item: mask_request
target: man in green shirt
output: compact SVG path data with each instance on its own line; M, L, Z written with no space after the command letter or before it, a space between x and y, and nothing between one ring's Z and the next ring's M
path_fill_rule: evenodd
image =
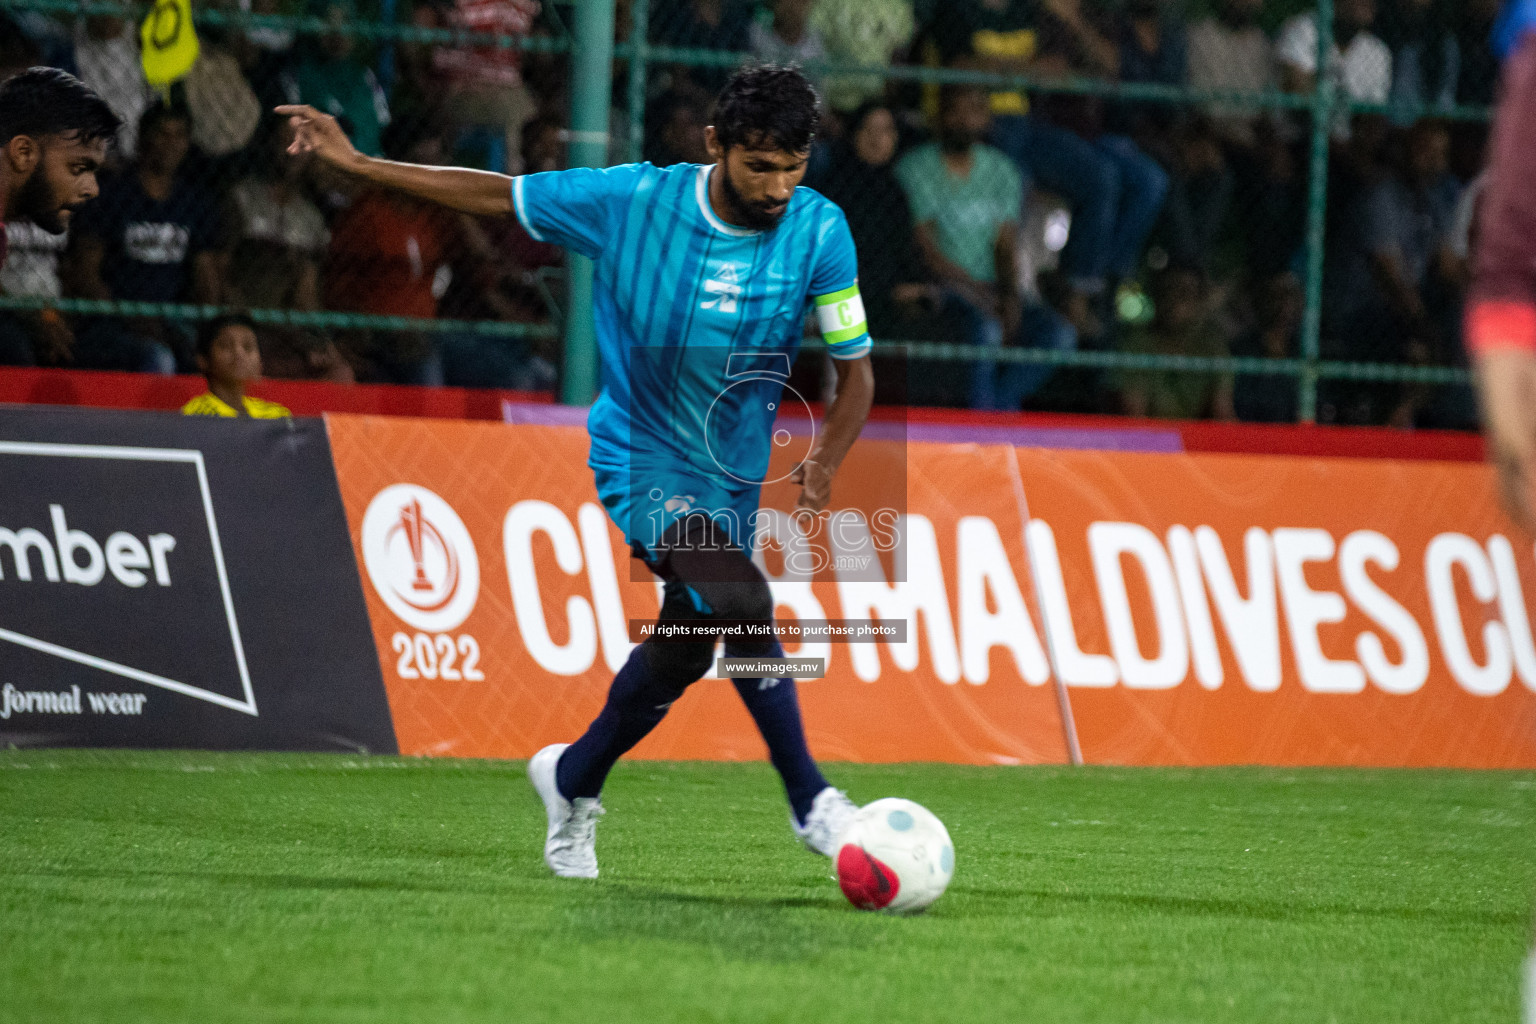
M1002 152L980 141L992 126L988 94L976 87L945 87L940 104L938 141L919 147L902 158L895 171L912 207L916 245L929 271L944 288L946 311L960 322L970 343L994 348L1019 343L1022 336L1042 347L1074 348L1076 334L1059 316L1042 306L1024 307L1017 257L1019 225L1025 193L1023 179L1016 165ZM1049 368L1008 363L1000 375L996 363L975 362L968 395L972 408L1013 410L1049 376Z

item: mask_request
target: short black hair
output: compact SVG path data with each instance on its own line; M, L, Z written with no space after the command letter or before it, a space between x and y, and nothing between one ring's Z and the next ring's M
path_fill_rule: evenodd
M19 136L73 135L82 143L114 140L123 121L100 96L73 75L53 67L31 67L0 82L0 146Z
M727 150L739 144L753 148L776 148L793 154L809 151L819 126L819 99L814 88L797 67L769 64L743 67L733 74L716 99L713 123L719 144Z
M149 105L140 117L138 124L138 137L142 139L148 136L163 122L174 120L186 121L190 126L191 118L190 110L183 104L161 100L157 100Z
M221 332L231 326L243 326L255 333L257 325L249 315L237 311L217 316L203 323L199 330L196 342L196 354L205 358L210 354L213 344Z
M865 122L874 114L879 111L886 111L895 118L896 109L893 104L886 102L882 99L874 99L863 102L844 119L844 138L851 140L863 127Z

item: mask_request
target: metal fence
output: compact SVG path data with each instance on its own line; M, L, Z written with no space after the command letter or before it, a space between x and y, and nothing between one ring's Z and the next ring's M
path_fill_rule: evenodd
M975 402L975 382L1030 405L1103 412L1138 394L1141 409L1209 416L1214 395L1261 397L1257 417L1463 425L1473 417L1460 353L1454 211L1476 159L1444 167L1447 131L1456 151L1474 149L1487 116L1492 60L1478 45L1482 0L1445 7L1425 0L1218 1L1223 19L1149 2L1049 3L1050 15L978 0L774 0L755 8L729 0L596 0L541 9L529 0L426 2L397 11L390 0L361 20L348 0L313 3L303 12L247 0L254 12L211 8L197 11L215 52L230 53L260 104L297 95L364 109L363 90L388 99L394 123L360 115L378 150L512 170L648 159L695 159L709 93L729 69L751 59L795 58L826 93L835 125L871 99L893 113L904 153L933 133L938 87L975 85L993 94L995 141L1034 185L1021 249L1038 316L1001 348L995 323L952 301L955 290L921 282L915 300L887 319L876 347L890 374L906 376L913 401ZM232 296L288 335L291 372L328 373L327 366L363 367L361 373L475 384L548 383L548 364L561 362L567 400L592 394L596 365L591 345L590 268L573 259L568 271L521 239L488 238L472 224L433 234L435 251L417 255L411 287L436 283L431 304L396 309L401 295L338 298L334 279L370 280L367 267L346 266L384 222L409 240L419 212L371 196L368 218L340 183L305 181L306 199L314 199L327 241L292 273L323 277L322 286L245 288L282 301L253 302L240 287L271 274L272 248L254 243L241 261L226 225L219 271L225 294L195 296L203 305L101 305L126 296L96 293L67 273L53 294L27 296L8 286L0 309L50 308L85 323L104 313L192 324ZM1061 262L1063 236L1086 238L1095 207L998 125L1072 131L1127 179L1144 167L1166 195L1207 214L1227 195L1216 224L1178 237L1168 199L1138 239L1135 226L1107 230L1132 246L1114 272L1080 277ZM1199 31L1229 40L1267 38L1274 73L1258 89L1194 85L1169 55L1170 39L1188 56ZM205 131L197 169L226 191L226 209L239 205L240 184L272 170L258 167L270 130ZM118 5L0 0L0 14L75 23L60 35L76 43ZM1083 34L1062 42L1062 19L1085 22L1122 56L1115 81L1084 51ZM1035 50L956 56L956 22L981 10L977 43ZM831 192L850 155L846 140L818 152L811 179ZM208 97L188 96L195 146L198 118L213 119ZM896 259L898 245L864 246L872 258ZM1056 368L1012 379L1001 366ZM1222 133L1234 125L1261 137L1240 143ZM1132 220L1128 201L1109 211L1110 222ZM228 97L214 82L187 84L209 96ZM1264 37L1240 30L1256 12Z

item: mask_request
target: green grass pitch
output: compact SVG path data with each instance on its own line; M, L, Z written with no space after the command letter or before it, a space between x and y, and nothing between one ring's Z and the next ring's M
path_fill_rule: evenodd
M623 762L611 780L598 833L601 880L555 881L541 862L542 814L518 764L330 756L17 750L0 753L0 1020L8 1022L411 1022L668 1021L899 1022L1515 1022L1520 962L1528 949L1536 857L1536 775L1296 770L1157 770L830 765L857 801L898 794L921 801L946 821L958 849L952 889L928 914L906 920L856 912L843 901L824 862L793 844L776 780L767 766Z

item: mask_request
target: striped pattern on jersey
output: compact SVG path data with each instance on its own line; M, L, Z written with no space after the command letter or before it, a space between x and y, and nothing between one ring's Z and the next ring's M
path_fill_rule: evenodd
M524 227L536 238L567 246L595 260L594 309L604 388L589 417L593 465L687 464L728 481L759 480L768 458L775 411L813 303L826 296L831 313L819 315L832 356L849 360L867 355L871 345L857 293L857 258L844 215L833 203L809 189L798 188L777 227L755 232L723 223L707 197L713 167L684 164L663 169L643 164L538 174L514 179L514 207Z

